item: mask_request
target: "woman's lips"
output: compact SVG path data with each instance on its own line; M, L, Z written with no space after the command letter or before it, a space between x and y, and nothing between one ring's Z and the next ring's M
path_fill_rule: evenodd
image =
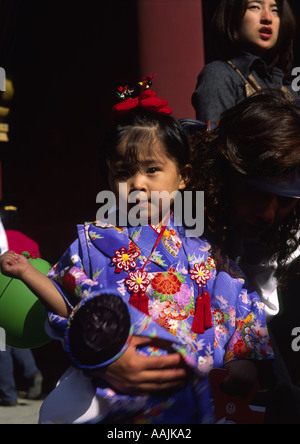
M268 27L262 27L261 29L260 27L259 33L262 38L267 40L271 39L273 33L272 28Z

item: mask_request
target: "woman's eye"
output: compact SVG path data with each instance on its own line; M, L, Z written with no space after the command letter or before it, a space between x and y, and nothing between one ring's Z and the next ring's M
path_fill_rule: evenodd
M259 9L259 6L257 5L251 5L247 8L251 10Z

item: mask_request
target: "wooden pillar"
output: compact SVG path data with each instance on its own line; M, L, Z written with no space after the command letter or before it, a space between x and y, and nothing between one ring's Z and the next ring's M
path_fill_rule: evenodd
M9 129L9 124L7 123L7 119L10 112L10 108L8 106L14 95L14 87L12 81L6 78L6 74L3 68L0 68L0 88L1 92L0 97L0 203L3 199L3 174L2 167L3 169L2 158L2 154L1 149L3 149L2 142L9 143L9 135L8 137ZM13 152L12 156L15 154Z
M202 9L202 0L137 0L138 15L139 56L140 64L139 69L140 75L144 76L157 73L154 83L153 90L162 98L167 99L172 110L175 118L195 117L195 113L191 103L191 97L196 85L197 76L204 65L204 55Z

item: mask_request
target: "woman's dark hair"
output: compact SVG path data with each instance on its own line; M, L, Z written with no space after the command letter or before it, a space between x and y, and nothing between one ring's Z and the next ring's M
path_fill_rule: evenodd
M220 124L216 130L199 135L194 141L192 149L192 163L198 175L197 189L205 192L206 222L206 227L213 236L214 242L221 248L228 242L230 219L230 197L232 190L237 189L239 183L246 183L248 179L261 176L274 177L288 174L300 168L300 111L284 97L283 92L275 90L256 94L240 103L230 110L225 111L221 117ZM275 227L269 234L269 239L265 239L273 254L282 266L299 245L300 215L300 204L294 210L280 226Z
M239 41L239 32L242 21L247 9L248 0L219 0L212 23L212 37L215 43L215 54L216 58L229 60L233 57L238 56L242 48ZM293 41L295 37L296 27L296 21L288 0L275 0L278 6L281 21L278 41L276 45L272 50L268 52L265 58L269 68L276 66L284 71L289 76L292 68L293 56Z
M104 139L100 153L100 167L107 180L107 166L113 159L116 153L116 150L123 142L126 146L126 156L129 164L138 164L140 146L145 154L150 154L158 139L166 150L166 154L175 161L179 170L190 162L189 144L185 133L181 125L176 119L169 115L156 113L141 108L137 108L120 116L112 125L109 129Z

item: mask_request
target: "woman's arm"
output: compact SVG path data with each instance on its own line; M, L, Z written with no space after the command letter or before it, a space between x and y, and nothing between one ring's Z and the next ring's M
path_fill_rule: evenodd
M100 377L110 384L117 392L130 395L144 395L142 396L157 395L161 396L166 392L181 390L186 384L189 376L189 372L184 363L181 356L176 353L163 356L149 357L138 354L136 350L138 347L151 345L152 339L148 338L134 336L127 350L119 359L109 366L102 370L92 373L91 376Z

